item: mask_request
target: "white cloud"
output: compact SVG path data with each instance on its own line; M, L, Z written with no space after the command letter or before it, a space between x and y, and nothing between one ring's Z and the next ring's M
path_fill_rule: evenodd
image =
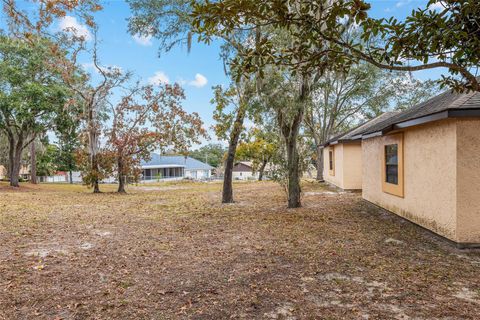
M146 36L140 35L135 34L137 35L133 35L133 38L136 43L141 45L144 46L152 46L152 36L150 35Z
M92 62L81 63L82 68L86 71L95 69L94 63Z
M198 88L204 87L208 83L208 79L204 76L201 74L197 73L195 76L195 80L189 82L189 85L194 86Z
M165 73L161 71L157 71L152 77L148 78L148 80L149 84L153 85L168 84L170 80L169 79L169 78Z
M402 7L411 3L414 0L401 0L397 2L395 6L398 8Z
M443 10L446 8L446 4L442 1L441 1L434 3L429 6L428 9L431 10L437 11L438 9L438 11Z
M176 81L176 83L177 83L182 86L186 85L188 83L187 80L183 79L182 77L178 77Z
M92 36L90 32L86 26L77 21L76 17L68 16L66 16L61 18L59 22L59 26L60 30L71 33L77 36L83 36L86 41L90 41L92 38Z

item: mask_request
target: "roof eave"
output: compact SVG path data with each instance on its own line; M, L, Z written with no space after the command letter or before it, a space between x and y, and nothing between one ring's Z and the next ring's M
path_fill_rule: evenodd
M361 134L357 134L359 135L352 136L351 140L355 141L360 140L361 140L363 135Z
M417 118L406 121L400 122L392 125L392 130L395 130L402 129L423 124L431 122L445 119L449 118L449 112L450 111L447 110L432 114L431 114Z
M454 109L448 110L449 118L459 118L480 117L480 108L470 109L467 108L463 109Z
M398 123L393 125L393 130L403 129L406 128L431 122L451 118L465 118L480 117L480 109L471 109L465 108L467 109L449 109L436 113L435 113L414 119Z
M380 131L378 131L362 135L362 140L363 140L367 139L381 136L385 134L384 130Z
M366 139L379 136L384 135L390 132L432 122L452 118L480 118L480 109L471 109L450 109L417 118L397 123L390 126L379 131L374 132L362 135L362 139Z
M180 165L173 164L169 165L141 165L139 166L143 169L154 169L159 168L157 169L166 168L185 168L185 166L184 165Z

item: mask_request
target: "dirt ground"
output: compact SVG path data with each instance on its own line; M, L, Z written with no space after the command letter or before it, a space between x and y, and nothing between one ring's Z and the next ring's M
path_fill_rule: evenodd
M363 201L358 193L341 193L315 183L305 183L302 209L285 210L285 194L275 183L235 183L236 204L220 205L220 183L185 183L130 187L126 196L109 193L94 195L81 186L58 185L24 186L19 190L12 190L4 185L0 187L0 319L340 319L480 319L480 251L461 251L418 227ZM103 190L114 191L114 186L102 185Z

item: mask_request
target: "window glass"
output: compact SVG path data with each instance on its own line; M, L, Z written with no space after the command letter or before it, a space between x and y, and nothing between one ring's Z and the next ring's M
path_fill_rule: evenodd
M329 170L333 170L333 151L329 151Z
M386 182L389 183L398 185L398 144L392 144L390 145L386 145L385 148L385 159L386 169L385 167L386 173Z

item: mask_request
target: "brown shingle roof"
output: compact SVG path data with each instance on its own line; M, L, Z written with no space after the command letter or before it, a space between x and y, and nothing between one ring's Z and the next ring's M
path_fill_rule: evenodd
M473 110L480 111L480 92L462 93L457 93L449 90L424 102L404 111L400 112L389 118L379 122L372 126L362 132L363 135L366 135L393 129L393 126L409 121L426 117L446 112L445 117L449 117L448 111ZM440 117L436 118L432 118L432 121L440 119ZM425 121L422 123L429 122L430 121Z
M451 117L480 117L480 92L463 93L459 93L449 90L409 109L403 111L387 112L345 133L340 134L330 139L324 146L341 142L346 142L383 134L389 131L428 122L434 121Z
M387 120L398 113L398 111L394 111L390 112L386 112L348 131L335 136L328 140L324 146L341 142L351 141L361 139L361 135L372 127L376 125L380 122Z

